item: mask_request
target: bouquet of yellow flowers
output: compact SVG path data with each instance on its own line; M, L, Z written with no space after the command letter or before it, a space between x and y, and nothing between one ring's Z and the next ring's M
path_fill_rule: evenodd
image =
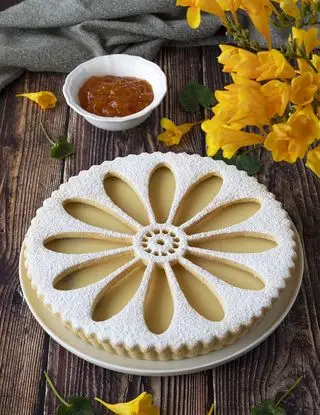
M187 7L187 20L190 27L197 28L201 22L201 11L211 13L219 17L230 35L234 38L236 46L220 44L221 54L217 60L223 65L223 71L231 74L232 83L226 86L224 90L215 92L216 105L212 107L213 117L202 122L201 126L206 135L207 156L215 156L220 149L224 158L231 159L242 147L253 146L262 146L272 153L274 161L296 162L298 158L305 159L308 167L320 177L320 146L316 145L320 137L320 57L315 51L320 45L317 26L320 9L320 0L258 0L177 0L177 5ZM178 143L183 134L192 128L194 124L175 125L164 118L161 125L169 131L160 134L159 139L170 145ZM238 12L247 14L256 28L265 37L267 48L263 49L258 43L250 38L249 32L239 24ZM281 50L273 49L270 31L270 24L279 27L291 27L291 34Z

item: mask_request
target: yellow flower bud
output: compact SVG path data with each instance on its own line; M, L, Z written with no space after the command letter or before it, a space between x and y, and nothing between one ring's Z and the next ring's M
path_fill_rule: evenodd
M245 10L248 14L254 25L261 34L265 37L267 44L268 48L271 49L271 37L269 24L269 20L273 10L273 6L271 0L261 0L257 1L247 0L241 0L241 8Z
M299 18L301 13L299 8L296 4L298 0L285 0L280 2L280 6L283 11L288 15L297 19Z

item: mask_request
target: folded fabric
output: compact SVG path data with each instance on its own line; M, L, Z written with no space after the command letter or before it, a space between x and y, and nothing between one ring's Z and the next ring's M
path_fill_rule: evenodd
M26 69L32 71L45 71L68 72L82 62L96 56L114 53L125 53L139 55L152 60L162 46L196 46L206 44L215 44L227 39L214 36L220 26L219 20L214 16L203 14L201 27L195 31L189 28L185 19L186 8L176 7L175 0L27 0L0 13L0 89L22 74ZM255 32L255 37L262 41L261 36ZM281 37L276 41L281 43Z

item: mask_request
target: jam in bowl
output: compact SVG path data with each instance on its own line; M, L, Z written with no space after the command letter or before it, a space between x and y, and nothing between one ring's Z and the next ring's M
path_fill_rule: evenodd
M86 81L80 89L78 95L81 107L89 112L100 116L113 117L122 117L134 114L142 110L152 103L154 97L152 87L147 81L133 77L123 77L106 75L108 76L92 76Z
M63 93L69 106L90 123L99 128L114 131L126 130L137 126L147 119L155 108L159 106L167 91L167 81L164 73L159 66L152 62L137 56L121 54L116 54L97 57L81 64L68 75L63 86Z

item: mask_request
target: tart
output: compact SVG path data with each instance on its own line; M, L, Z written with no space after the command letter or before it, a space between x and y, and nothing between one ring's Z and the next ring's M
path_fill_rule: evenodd
M207 353L233 342L261 318L279 296L293 270L296 253L296 247L290 220L278 201L255 179L222 162L194 155L167 153L152 153L125 157L105 162L79 174L60 186L37 212L27 233L24 254L28 277L37 293L52 314L52 318L60 318L68 328L84 340L107 351L140 359L179 359Z

